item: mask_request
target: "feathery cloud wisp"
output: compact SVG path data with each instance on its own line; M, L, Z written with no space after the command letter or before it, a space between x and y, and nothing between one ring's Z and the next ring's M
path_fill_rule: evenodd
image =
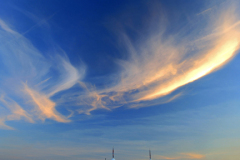
M1 89L0 91L6 95L7 99L2 97L0 100L10 111L4 115L0 115L2 128L9 129L12 128L5 125L5 121L14 120L19 120L23 118L29 122L34 123L39 119L44 120L47 118L60 122L70 122L70 120L56 110L56 103L50 98L61 91L70 89L72 87L83 77L85 68L83 66L78 69L71 64L63 50L59 49L57 53L55 53L50 57L56 57L54 60L46 57L25 37L12 29L2 20L0 20L0 42L2 42L0 46L0 54L1 62L0 67L3 68L0 75L0 85ZM29 101L33 102L30 106Z
M11 114L7 116L6 116L5 120L19 120L23 117L24 118L29 122L34 123L33 119L30 116L25 110L24 111L20 105L19 107L19 104L12 100L8 98L8 100L4 100L6 99L2 96L0 98L0 102L1 102L13 113Z
M181 87L213 72L220 68L232 59L236 54L239 49L240 37L239 17L233 5L224 4L224 6L215 7L203 15L198 15L192 16L195 26L191 26L192 30L188 28L189 23L178 33L172 34L163 29L164 27L156 27L138 44L123 32L122 41L126 49L130 56L129 60L118 60L118 64L123 68L119 75L119 76L114 75L115 79L121 79L118 83L114 82L112 86L108 85L105 89L98 89L91 91L97 93L98 97L103 96L91 101L97 101L102 104L105 104L106 108L113 108L120 105L127 104L130 108L142 106L139 102L149 106L150 101L170 95L174 91ZM160 25L155 22L154 25L161 26L168 26L164 21L159 18L154 18L159 20ZM194 20L196 16L200 17L198 21ZM99 108L104 108L102 107L93 107L91 110ZM166 102L173 98L169 97ZM185 31L188 29L191 31Z
M68 122L71 120L69 120L63 116L58 113L55 108L56 104L49 99L46 95L43 95L35 91L30 89L26 84L25 86L25 90L29 95L34 103L37 107L37 111L39 119L44 120L47 118L57 120L55 121L62 122Z

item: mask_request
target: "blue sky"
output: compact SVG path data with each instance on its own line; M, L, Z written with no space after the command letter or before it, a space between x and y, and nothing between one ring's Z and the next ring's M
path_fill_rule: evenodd
M10 0L1 2L0 11L0 159L7 160L78 160L111 159L111 150L114 145L116 159L128 159L141 160L148 159L148 149L152 150L152 160L177 159L182 160L197 159L214 160L239 159L240 139L239 114L240 78L238 74L240 70L239 60L240 27L239 2L232 0L218 0L214 1L200 0L193 1L189 0L131 1L88 0L76 1L51 0L51 1Z

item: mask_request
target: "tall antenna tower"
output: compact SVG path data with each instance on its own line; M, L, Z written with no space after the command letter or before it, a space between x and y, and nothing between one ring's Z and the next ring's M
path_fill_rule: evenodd
M151 150L149 150L149 160L151 160Z
M116 160L114 158L114 148L113 146L112 153L112 160Z
M112 158L114 158L114 148L113 146L112 153Z

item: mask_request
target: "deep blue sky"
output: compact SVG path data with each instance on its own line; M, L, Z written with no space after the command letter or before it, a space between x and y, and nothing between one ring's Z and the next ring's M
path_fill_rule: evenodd
M84 160L111 159L111 150L114 145L116 159L128 159L141 160L148 159L148 150L152 149L152 159L177 159L181 160L196 159L204 159L208 160L225 159L238 160L240 145L239 109L240 83L239 48L240 27L239 2L232 0L222 0L210 1L196 0L126 1L95 0L67 1L61 0L25 1L10 0L1 2L0 11L0 160L38 160L42 159L61 160Z

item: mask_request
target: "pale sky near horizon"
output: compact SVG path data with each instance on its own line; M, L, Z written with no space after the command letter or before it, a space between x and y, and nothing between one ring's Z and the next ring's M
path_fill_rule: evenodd
M0 7L0 160L90 160L111 159L111 149L115 147L115 160L141 160L148 159L148 149L152 150L152 160L165 160L169 159L184 160L196 159L211 160L238 160L240 156L240 115L240 64L239 46L240 40L240 23L239 2L235 0L170 0L131 0L112 1L108 0L73 0L69 1L59 0L26 0L20 1L16 0L2 1Z

